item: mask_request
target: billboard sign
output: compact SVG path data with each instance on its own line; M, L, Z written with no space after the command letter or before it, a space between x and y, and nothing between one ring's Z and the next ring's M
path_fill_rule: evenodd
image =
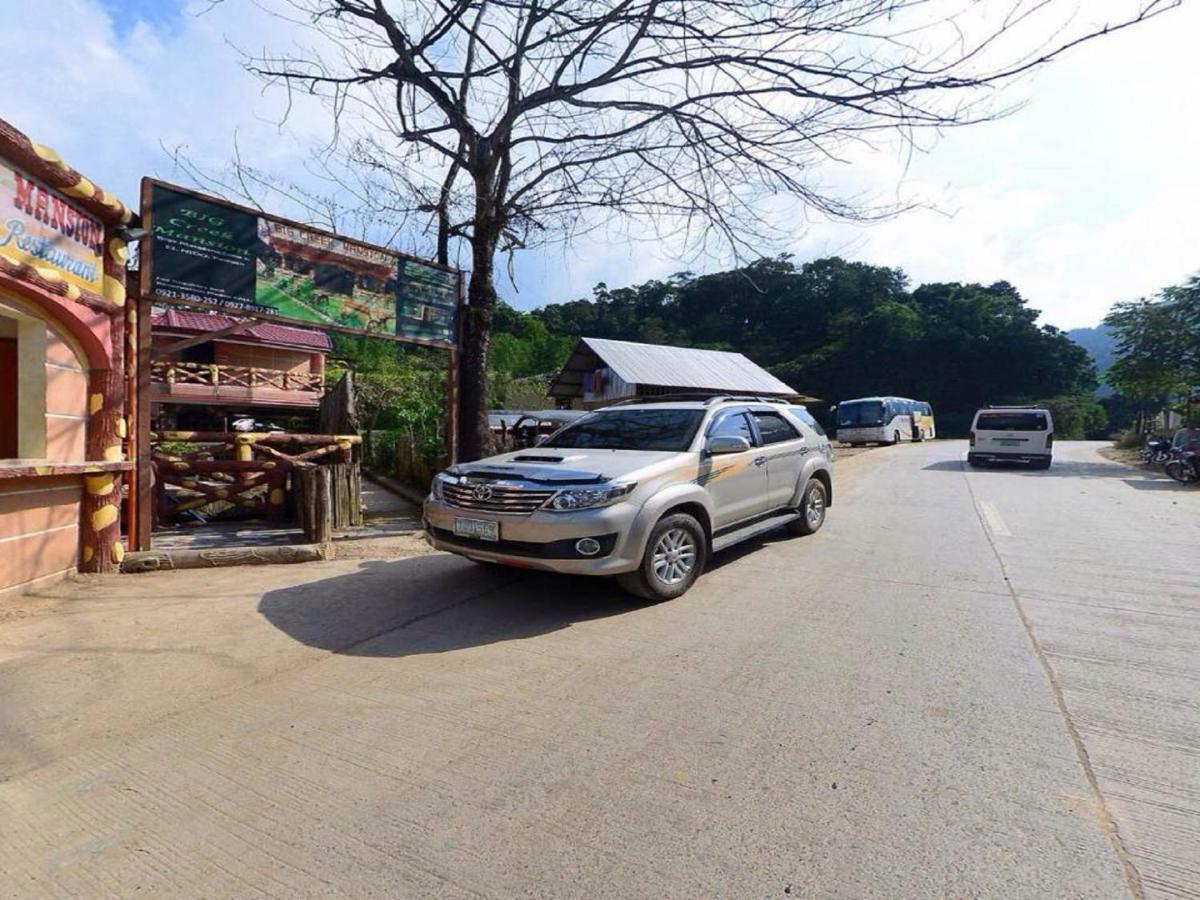
M143 293L154 301L206 307L288 323L447 347L455 345L461 272L409 257L387 249L342 237L149 179L143 181L142 216L148 235L142 263Z
M69 283L96 293L102 293L103 273L103 227L101 222L75 205L63 195L5 163L0 162L0 256L12 262L53 270Z

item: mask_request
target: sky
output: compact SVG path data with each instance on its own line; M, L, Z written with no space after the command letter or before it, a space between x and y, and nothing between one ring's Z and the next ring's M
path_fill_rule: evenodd
M1200 120L1193 101L1200 87L1193 44L1200 31L1200 0L1186 0L1181 7L1150 22L1079 48L1004 91L1002 101L1025 106L1004 120L949 131L910 158L895 149L864 153L820 176L886 200L918 201L921 207L884 222L862 226L811 219L780 247L801 262L830 254L904 269L913 284L935 281L1011 281L1043 316L1041 321L1066 328L1096 325L1114 302L1147 296L1200 270ZM287 24L249 0L1 0L0 54L11 77L0 115L134 207L142 175L186 182L168 150L179 147L198 165L217 170L233 156L235 139L243 157L259 168L286 178L301 171L309 146L328 135L326 114L315 107L296 107L281 130L282 100L241 69L239 53L293 41ZM587 296L598 281L616 287L682 271L720 271L730 258L684 256L671 243L638 240L615 228L570 245L525 251L515 258L515 284L500 285L502 297L520 309Z

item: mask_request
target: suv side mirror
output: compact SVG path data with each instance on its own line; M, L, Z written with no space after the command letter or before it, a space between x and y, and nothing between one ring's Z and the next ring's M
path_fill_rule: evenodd
M719 455L746 452L752 448L750 443L745 437L727 435L720 435L710 438L707 444L707 452L712 455Z

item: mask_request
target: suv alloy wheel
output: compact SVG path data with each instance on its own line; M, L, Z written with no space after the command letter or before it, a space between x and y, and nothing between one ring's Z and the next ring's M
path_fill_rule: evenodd
M708 553L708 543L704 529L694 517L685 513L675 513L663 517L652 530L646 545L641 564L637 570L617 576L617 581L623 589L634 595L650 601L657 602L676 598L688 590L704 568Z
M787 526L789 533L799 536L809 535L814 533L820 529L824 523L826 510L828 503L827 491L823 483L818 478L811 478L806 485L802 495L799 510L801 517Z

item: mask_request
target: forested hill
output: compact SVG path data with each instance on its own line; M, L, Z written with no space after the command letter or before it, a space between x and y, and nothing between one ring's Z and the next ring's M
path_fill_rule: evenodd
M1069 337L1087 350L1094 363L1098 376L1102 381L1103 374L1112 363L1115 351L1115 341L1110 331L1105 324L1090 328L1080 328L1072 329L1066 332Z
M621 289L598 285L591 298L547 306L528 314L504 308L497 314L494 359L497 370L513 376L552 371L575 337L587 336L740 351L801 392L833 401L865 395L890 394L930 400L950 427L961 431L961 419L982 404L1038 400L1092 392L1095 373L1086 351L1056 328L1036 325L1037 314L1011 284L927 284L911 289L902 270L830 258L799 265L784 257L759 261L742 269L697 277L687 274Z

